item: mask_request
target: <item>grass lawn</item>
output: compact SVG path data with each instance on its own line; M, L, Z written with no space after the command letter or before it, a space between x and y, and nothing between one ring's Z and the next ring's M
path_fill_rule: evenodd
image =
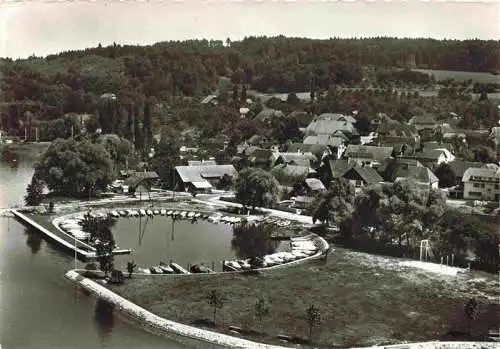
M211 289L220 290L226 297L225 305L217 314L217 329L226 333L229 326L235 326L262 331L261 335L250 338L259 341L277 344L276 335L282 334L307 338L308 328L304 312L312 303L321 309L322 323L315 329L313 341L320 346L348 347L358 345L371 345L385 341L405 340L410 341L439 339L449 328L450 319L462 311L465 295L451 288L439 280L431 281L425 276L417 280L379 266L375 263L360 263L349 251L338 249L330 254L328 262L319 262L267 272L252 276L221 274L215 276L195 275L190 277L154 278L136 276L122 285L109 286L113 291L160 316L186 324L199 324L211 318L212 309L207 302L207 295ZM254 318L254 305L261 296L270 301L270 311L261 325Z

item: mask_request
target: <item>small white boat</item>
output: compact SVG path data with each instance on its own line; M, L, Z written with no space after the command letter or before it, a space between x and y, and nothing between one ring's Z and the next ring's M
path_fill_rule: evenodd
M187 211L182 211L180 214L181 217L184 218L187 216Z
M120 210L122 211L119 211L120 216L125 217L127 216L127 212L124 210Z
M160 213L160 211L158 210L153 210L153 214L155 215L159 215Z
M132 210L132 216L136 217L140 215L140 213L138 211L134 210Z
M167 211L166 215L169 216L173 215L173 212L175 211L170 210L168 211Z
M140 209L139 211L139 215L141 216L145 216L146 215L146 211L144 209Z
M187 215L188 218L193 218L195 214L195 212L189 212Z
M201 213L197 212L199 213L195 213L194 218L200 218L201 217Z
M168 213L167 212L165 209L161 209L160 212L161 215L164 216Z
M308 257L306 256L309 256L301 251L292 251L292 254L298 259Z
M251 269L251 266L249 262L247 261L249 260L239 260L237 261L238 263L241 267L241 268L246 270Z
M120 216L120 214L116 211L112 211L111 210L110 215L115 218L119 218Z
M147 211L146 209L146 214L149 216L153 216L153 211L148 209Z

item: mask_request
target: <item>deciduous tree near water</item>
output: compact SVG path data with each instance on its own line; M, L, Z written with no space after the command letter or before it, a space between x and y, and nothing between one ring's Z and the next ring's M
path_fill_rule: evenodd
M276 203L279 197L279 184L273 175L259 168L248 168L241 171L238 176L235 184L236 200L244 206L252 208L252 211L256 207L269 207Z
M210 306L212 307L213 311L213 321L214 325L216 324L216 320L217 310L222 308L223 307L225 303L225 299L223 295L219 290L213 289L209 292L207 301Z

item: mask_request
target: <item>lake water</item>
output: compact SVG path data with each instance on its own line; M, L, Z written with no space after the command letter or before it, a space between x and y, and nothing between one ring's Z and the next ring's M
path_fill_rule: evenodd
M3 349L26 349L33 348L42 349L73 348L110 348L123 349L127 348L178 349L187 347L171 340L146 332L116 313L109 312L104 304L78 290L64 278L65 271L73 268L73 258L57 249L51 244L42 239L40 235L17 222L12 218L0 217L0 344ZM22 154L15 162L0 160L0 208L22 203L25 189L31 178L33 171L32 167L36 157L29 154Z
M232 232L232 227L225 224L216 224L201 220L196 223L192 223L188 220L176 220L174 223L170 217L156 216L152 218L120 218L112 229L115 239L121 248L130 248L134 250L133 255L127 256L118 256L115 262L126 267L126 261L132 259L140 267L149 267L162 261L168 262L171 260L187 269L188 264L196 264L203 263L210 268L214 262L216 272L221 270L221 261L233 258L235 255L231 246Z

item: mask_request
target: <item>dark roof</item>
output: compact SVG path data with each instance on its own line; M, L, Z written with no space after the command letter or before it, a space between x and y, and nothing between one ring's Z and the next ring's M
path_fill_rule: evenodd
M351 166L349 165L347 160L340 159L337 159L333 160L329 160L328 162L328 166L330 170L332 178L336 179L341 177Z
M131 186L129 187L134 187L138 186L141 182L148 180L157 180L159 177L157 173L153 171L148 171L150 172L136 172L132 174L124 181L124 185Z
M442 150L434 149L424 149L423 151L416 153L414 157L418 159L429 160L438 160L441 155L443 152Z
M456 159L448 164L451 168L456 176L461 178L464 174L467 169L470 168L480 168L484 167L484 164L480 162L474 162L466 161L459 159Z
M316 191L324 190L326 189L323 183L319 179L315 178L306 178L305 181L306 184L311 190Z
M357 165L356 167L352 167L345 172L341 177L345 177L345 176L353 171L357 172L360 177L367 183L369 184L383 182L383 178L378 174L376 170L368 166L358 167Z
M410 166L415 167L420 167L424 166L416 159L408 158L397 158L393 159L389 158L383 161L382 161L380 165L377 170L379 173L383 173L387 171L388 169L393 168L395 172L398 168L404 169L410 167Z
M380 162L392 156L393 151L393 147L364 146L366 145L348 145L346 150L343 156L350 158L350 157L357 158L369 158Z

